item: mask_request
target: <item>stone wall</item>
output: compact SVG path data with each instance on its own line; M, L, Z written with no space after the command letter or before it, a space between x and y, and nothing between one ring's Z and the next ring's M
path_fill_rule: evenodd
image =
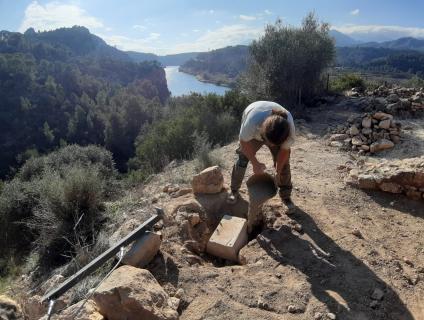
M394 121L393 116L387 113L379 112L368 113L358 117L350 117L347 124L339 126L333 130L333 134L329 138L331 146L343 148L359 152L361 154L376 153L380 151L393 148L396 144L400 143L401 126L399 122Z
M377 164L365 164L360 168L351 170L347 183L363 189L370 189L379 190L395 194L404 194L409 198L416 200L424 200L424 156L416 158L411 158L402 160L390 161L383 161Z

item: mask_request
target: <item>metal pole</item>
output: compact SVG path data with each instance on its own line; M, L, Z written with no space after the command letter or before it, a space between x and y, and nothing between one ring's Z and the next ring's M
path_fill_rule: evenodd
M75 274L68 279L57 288L52 290L45 295L41 301L54 300L71 288L81 280L93 272L108 260L114 256L120 249L122 247L126 246L137 239L146 231L163 218L164 214L163 210L159 208L155 208L157 214L153 216L146 221L139 227L131 233L122 239L112 247L107 250L84 267Z

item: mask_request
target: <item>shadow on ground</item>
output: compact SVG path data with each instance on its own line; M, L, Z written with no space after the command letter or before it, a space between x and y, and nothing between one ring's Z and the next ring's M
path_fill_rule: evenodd
M424 202L421 200L412 200L408 198L402 194L391 194L386 192L375 190L364 190L373 200L381 206L385 208L391 209L395 209L401 212L417 217L424 219Z
M283 265L290 265L296 268L307 276L311 286L312 294L329 308L331 312L337 314L338 319L359 320L372 320L376 319L395 320L414 320L410 312L393 289L381 279L365 264L348 251L341 248L329 237L321 231L309 214L299 208L292 218L303 226L302 234L292 231L288 226L283 226L278 230L268 229L262 232L257 241L270 257ZM381 289L384 293L383 300L372 300L371 296L376 288Z

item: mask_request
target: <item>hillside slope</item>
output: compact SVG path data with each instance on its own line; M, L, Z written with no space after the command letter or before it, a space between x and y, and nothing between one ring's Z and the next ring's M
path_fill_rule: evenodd
M200 204L211 218L218 219L225 213L243 216L246 212L248 198L245 186L241 190L243 200L233 207L225 204L225 193L217 196L195 196L189 194L179 197L171 196L161 191L169 183L186 188L195 170L192 162L170 167L137 192L145 200L154 195L155 205L166 208L168 219L162 232L164 239L161 250L162 254L147 268L172 296L178 288L184 290L180 320L215 319L327 319L329 313L336 315L337 319L392 319L403 320L424 319L424 283L421 279L424 263L422 231L424 227L423 202L375 192L367 193L346 185L344 181L348 168L365 159L328 147L323 135L329 126L344 123L349 116L361 114L355 107L340 109L337 105L310 111L308 122L297 121L298 137L292 152L292 174L294 186L293 198L299 209L294 215L286 216L278 197L271 199L264 208L266 228L243 250L247 263L241 266L228 264L205 254L198 254L187 250L186 233L178 221L179 212L192 212ZM403 120L403 125L415 128L411 135L405 135L402 144L370 161L408 157L413 144L418 154L424 152L424 124L422 120ZM222 163L228 185L237 144L233 143L215 151ZM269 167L273 167L268 149L264 148L259 151L259 159ZM127 214L126 219L140 219L139 209ZM383 294L381 301L371 297L381 290ZM253 174L249 166L247 175Z

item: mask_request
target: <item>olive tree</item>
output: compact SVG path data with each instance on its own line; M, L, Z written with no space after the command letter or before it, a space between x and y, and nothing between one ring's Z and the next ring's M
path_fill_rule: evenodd
M325 23L320 23L313 12L304 17L301 27L286 26L278 19L275 24L267 25L263 36L250 45L250 59L247 70L241 81L241 88L252 99L265 99L272 100L282 103L295 103L300 100L307 101L315 95L322 87L322 73L333 61L335 53L334 41L329 34L329 25Z

